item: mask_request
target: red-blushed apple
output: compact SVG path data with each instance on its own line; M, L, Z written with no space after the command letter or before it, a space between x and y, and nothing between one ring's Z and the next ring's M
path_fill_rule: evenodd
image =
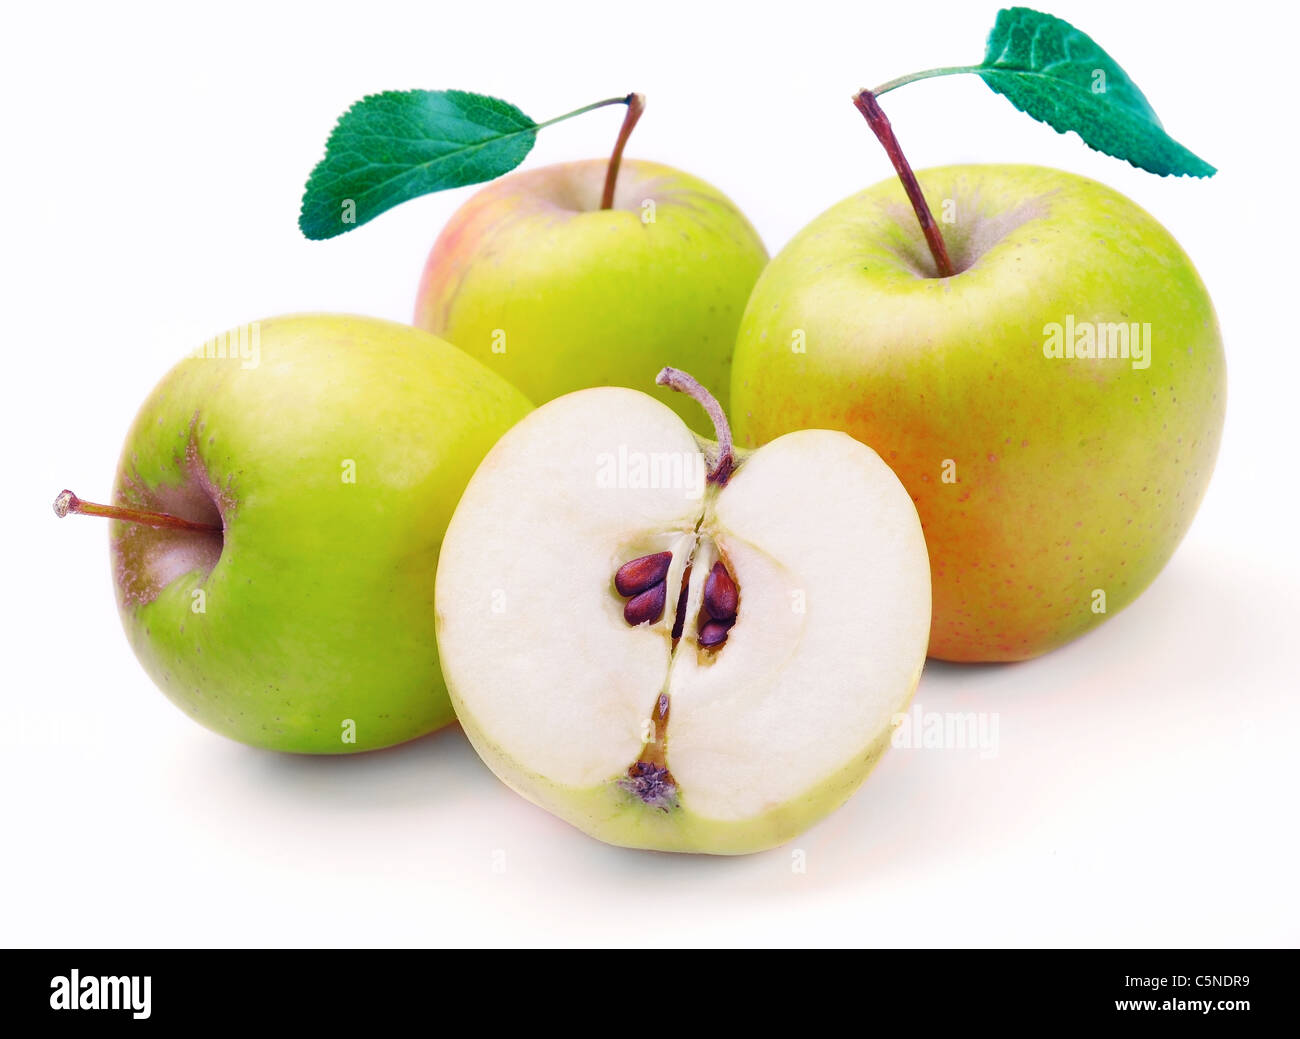
M1099 183L1049 168L992 165L946 167L916 174L935 210L957 273L941 279L903 188L893 178L836 205L809 224L774 258L755 287L739 332L733 369L732 412L738 443L753 447L810 424L842 430L869 444L893 467L917 505L929 547L935 594L931 655L953 661L1007 661L1033 657L1075 638L1132 602L1166 564L1191 522L1212 473L1224 418L1226 373L1219 327L1206 287L1173 236L1137 204Z
M419 288L414 323L456 344L540 403L576 389L602 385L647 386L665 362L691 368L704 384L720 388L723 404L736 331L750 291L768 258L763 243L739 209L716 188L679 170L647 161L622 159L610 208L600 208L609 159L559 164L512 174L481 189L454 214L433 246ZM707 432L698 410L666 390L655 392L700 432Z

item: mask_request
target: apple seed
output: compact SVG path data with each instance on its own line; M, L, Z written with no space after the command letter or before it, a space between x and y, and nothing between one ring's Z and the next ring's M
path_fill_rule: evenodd
M713 566L707 579L704 590L704 606L710 618L718 620L727 620L735 617L738 605L738 592L735 584L721 561L716 561Z
M704 648L714 648L726 642L728 630L735 624L735 619L710 620L700 628L698 638L699 645Z
M665 551L643 556L623 564L615 574L614 583L619 594L625 597L633 597L665 579L672 559L672 552Z
M672 637L675 643L683 634L689 590L689 583L692 570L692 565L688 562L683 572L680 591L676 607L674 623L672 631Z
M663 615L666 598L666 584L663 580L629 599L624 609L624 617L628 624L634 626L658 621Z

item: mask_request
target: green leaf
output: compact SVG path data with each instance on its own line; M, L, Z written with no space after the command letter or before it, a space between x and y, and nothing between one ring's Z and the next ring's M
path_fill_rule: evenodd
M990 88L1006 97L1017 108L1063 133L1074 130L1090 147L1158 175L1212 176L1217 170L1167 135L1149 102L1123 69L1092 39L1063 20L1026 8L1001 9L988 39L985 58L974 70Z
M538 124L516 107L497 98L460 91L411 91L367 95L342 115L327 141L326 153L308 179L298 222L303 234L310 239L327 239L361 225L400 203L427 193L485 181L509 172L521 163L534 145Z

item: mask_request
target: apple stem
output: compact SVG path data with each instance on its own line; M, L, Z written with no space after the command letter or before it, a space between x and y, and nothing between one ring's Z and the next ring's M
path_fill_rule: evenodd
M625 146L645 107L645 95L638 93L631 93L626 97L627 110L613 151L607 168L600 209L607 210L612 209L615 188Z
M151 527L207 533L222 533L222 525L191 521L165 513L126 507L110 506L84 501L65 488L56 498L53 504L55 515L61 518L71 513L109 518L146 525Z
M863 89L854 96L853 101L888 154L914 210L934 260L939 277L951 277L956 273L947 251L943 237L911 168L903 153L889 121L872 91Z
M731 429L725 413L716 398L691 375L675 368L665 366L656 378L656 383L686 394L698 402L706 411L715 428L718 450L708 477L709 482L725 486L735 468L735 455Z

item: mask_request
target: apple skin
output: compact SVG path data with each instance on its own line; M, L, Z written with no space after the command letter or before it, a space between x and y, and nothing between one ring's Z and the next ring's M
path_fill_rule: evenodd
M929 547L934 591L930 655L952 661L1010 661L1034 657L1079 636L1134 600L1160 572L1187 530L1212 474L1225 414L1226 370L1219 328L1206 288L1170 232L1129 199L1098 183L1057 170L1027 166L956 166L919 172L920 186L940 219L944 200L955 202L956 223L941 225L959 274L939 280L903 190L893 178L833 206L802 230L768 266L751 297L740 329L733 367L732 416L738 442L753 447L805 425L840 429L874 447L893 468L917 504ZM1134 368L1132 360L1046 357L1046 326L1070 315L1078 322L1150 322L1152 343L1149 368ZM956 483L943 481L945 459L955 463ZM1104 590L1106 613L1092 612L1097 589ZM791 348L800 329L804 353Z
M688 368L704 385L721 390L723 407L736 331L751 290L768 257L760 237L733 203L712 185L667 166L629 158L622 162L612 209L598 209L608 161L592 160L554 165L512 174L480 190L454 214L431 249L418 292L414 324L452 342L511 382L537 405L576 389L605 385L646 387L665 364ZM676 411L697 433L711 432L697 405L665 388L653 394Z
M159 688L190 716L223 735L257 747L307 753L343 753L380 748L425 734L454 720L435 649L433 584L442 536L469 477L495 440L531 407L517 390L454 347L409 326L361 317L304 314L259 322L257 365L245 368L241 359L190 356L171 369L144 403L127 437L116 480L115 503L224 523L223 535L168 532L120 521L110 523L111 556L121 618L134 652ZM355 461L355 483L343 482L345 460ZM347 719L355 723L355 742L343 742Z

